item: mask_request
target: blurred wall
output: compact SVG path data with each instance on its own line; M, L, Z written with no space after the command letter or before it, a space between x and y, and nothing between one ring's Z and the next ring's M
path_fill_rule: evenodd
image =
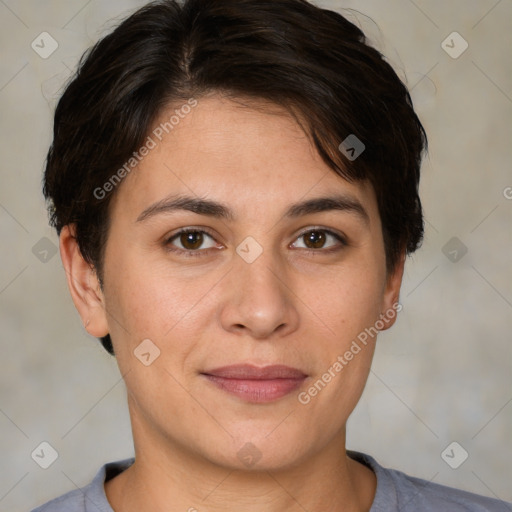
M385 1L325 0L317 4L340 11L360 25L408 84L419 115L429 135L430 153L424 164L421 190L426 214L426 238L422 249L408 261L401 298L404 307L394 328L380 335L373 368L363 397L348 423L348 447L372 454L380 463L429 480L512 501L511 471L512 449L512 169L511 164L512 76L512 3L499 0L393 0ZM57 249L58 239L48 225L40 187L44 159L51 140L52 112L60 90L83 51L142 1L58 0L42 2L34 0L7 0L0 2L0 66L1 150L0 225L1 230L0 305L1 350L0 395L1 462L0 469L0 511L27 510L49 499L89 482L103 463L131 456L133 449L124 386L114 360L84 330L71 301ZM30 457L43 440L51 444L60 456L46 471ZM441 455L453 441L455 458L460 462L467 451L468 459L454 470Z

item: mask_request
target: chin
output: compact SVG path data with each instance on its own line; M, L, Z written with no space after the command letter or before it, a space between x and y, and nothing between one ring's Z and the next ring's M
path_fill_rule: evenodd
M286 432L282 431L283 435L272 438L272 433L269 437L265 437L267 431L271 433L272 429L265 429L265 435L260 429L257 433L247 432L243 435L235 436L223 447L221 443L209 443L205 448L204 456L214 463L230 470L247 471L256 472L285 470L295 466L305 457L306 453L303 436L297 439L292 435L286 436ZM215 450L212 454L212 446L216 446Z

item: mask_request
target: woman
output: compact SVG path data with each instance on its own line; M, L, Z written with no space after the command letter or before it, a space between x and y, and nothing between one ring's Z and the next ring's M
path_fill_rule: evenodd
M131 16L89 52L58 104L44 185L72 298L88 332L115 356L126 384L136 457L104 465L91 484L40 507L37 511L245 510L250 511L354 511L507 510L506 503L431 483L380 466L371 456L345 449L346 423L362 393L369 372L378 332L392 326L400 309L399 294L406 255L418 249L424 230L418 189L421 158L426 145L425 132L412 107L407 89L378 52L366 44L363 33L339 14L318 8L302 0L188 0L182 5L172 1L153 2Z

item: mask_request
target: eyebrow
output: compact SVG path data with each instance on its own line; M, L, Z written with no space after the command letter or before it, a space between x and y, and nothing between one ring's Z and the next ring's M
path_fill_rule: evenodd
M147 208L137 217L136 222L144 221L159 214L170 213L177 211L189 211L198 214L231 221L237 220L234 212L226 205L212 200L182 195L173 195L157 202L151 205ZM284 217L291 218L296 218L310 214L336 210L350 213L355 215L366 224L369 224L370 218L367 212L359 200L352 196L339 194L325 197L314 198L290 205L284 214Z

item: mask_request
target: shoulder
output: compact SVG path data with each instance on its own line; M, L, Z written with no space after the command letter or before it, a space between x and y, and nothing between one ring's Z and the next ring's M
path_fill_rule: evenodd
M388 473L397 491L400 510L430 511L439 510L449 510L455 512L512 512L512 504L466 491L442 485L418 478L412 477L396 470L387 469Z
M429 512L449 510L451 512L512 512L512 504L499 500L438 484L422 479L410 476L400 471L383 467L371 456L357 452L348 452L350 457L368 466L375 472L377 479L377 487L374 502L370 512L391 512L396 510L402 512Z
M130 458L119 461L107 463L100 468L91 482L83 488L73 490L46 503L31 511L33 512L113 512L108 502L105 494L104 485L105 481L112 478L127 468L134 462L134 458Z
M81 490L74 490L50 501L45 504L38 507L31 512L83 512L86 510L85 505L85 493Z

